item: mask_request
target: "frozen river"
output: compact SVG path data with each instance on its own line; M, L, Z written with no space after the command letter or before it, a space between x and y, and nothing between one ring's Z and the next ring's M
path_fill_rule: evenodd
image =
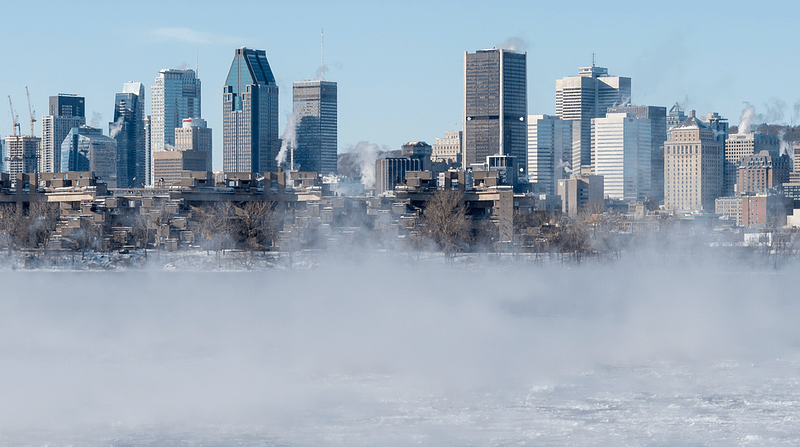
M423 266L364 260L304 270L229 273L144 271L126 272L1 272L3 296L0 302L0 445L126 446L131 445L316 445L476 445L800 445L800 308L795 291L796 269L758 270L702 265L657 269L620 261L612 266L554 267L511 265L495 268Z

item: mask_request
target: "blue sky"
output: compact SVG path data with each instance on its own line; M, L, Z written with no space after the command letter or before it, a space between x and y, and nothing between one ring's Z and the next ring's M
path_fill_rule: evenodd
M37 116L46 113L48 96L69 92L87 97L87 122L96 117L107 134L115 96L126 80L145 83L149 112L149 90L160 69L198 65L203 87L202 114L214 131L214 169L221 169L221 90L236 47L264 48L280 89L281 133L291 109L291 82L314 78L320 63L320 31L324 29L326 78L339 84L339 152L345 151L364 140L394 150L408 140L433 140L461 127L463 52L498 46L511 39L528 53L528 113L554 114L554 85L557 78L576 75L578 67L596 63L609 69L610 74L631 77L633 104L670 106L676 102L703 115L714 110L736 125L746 102L755 106L763 122L797 124L800 120L800 94L793 79L800 70L800 59L795 55L796 23L800 7L792 2L567 2L426 2L414 0L384 4L377 2L153 2L18 2L5 6L1 46L0 95L11 95L23 129L30 129L24 86L28 87ZM11 119L7 104L0 114L0 135L11 134ZM42 135L39 122L35 134Z

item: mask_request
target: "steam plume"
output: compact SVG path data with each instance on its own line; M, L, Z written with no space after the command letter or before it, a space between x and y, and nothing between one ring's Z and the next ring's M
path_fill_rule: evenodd
M361 177L361 181L367 188L371 188L375 186L375 163L379 154L379 148L377 144L365 141L361 141L354 147L349 148L349 152L355 153L357 156L357 162L360 168Z
M746 108L743 111L740 118L740 123L738 127L738 134L744 134L749 132L750 128L755 117L755 107L748 104Z
M113 140L122 129L123 125L123 118L121 115L114 123L110 123L109 128L109 137Z
M95 128L99 128L100 127L100 123L102 120L102 114L101 114L97 112L92 112L92 118L90 123L91 127Z
M281 137L282 139L281 149L276 157L277 164L282 167L286 165L290 151L295 147L296 139L296 118L294 114L287 114L287 121L286 128ZM291 170L294 167L290 166Z
M316 74L316 78L314 78L318 81L322 81L325 79L325 75L329 70L327 66L326 65L322 65L317 69Z
M529 46L528 42L521 38L522 37L514 36L509 38L497 47L500 49L504 49L517 52L525 52Z

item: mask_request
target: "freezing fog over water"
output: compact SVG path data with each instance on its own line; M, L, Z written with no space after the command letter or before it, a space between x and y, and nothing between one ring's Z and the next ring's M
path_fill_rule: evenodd
M800 445L800 310L796 289L797 267L772 270L708 263L661 268L626 260L608 264L543 266L521 263L482 268L493 260L484 256L467 265L423 264L373 259L331 263L308 269L226 272L129 271L125 272L0 271L0 445L138 446L143 445L406 446L607 445Z

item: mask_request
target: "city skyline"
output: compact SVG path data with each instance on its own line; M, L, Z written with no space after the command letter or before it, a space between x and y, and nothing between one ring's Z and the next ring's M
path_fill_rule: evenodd
M50 96L70 92L86 98L87 124L110 122L117 85L129 81L143 82L147 89L160 69L182 67L197 68L206 88L204 115L214 132L215 169L221 169L222 122L217 89L223 85L232 49L243 47L265 49L280 89L279 117L281 134L292 108L291 83L316 78L321 65L321 29L325 34L324 78L339 84L339 153L365 140L394 150L411 139L432 142L449 130L461 130L463 51L513 45L528 54L528 114L554 114L554 80L573 75L577 67L591 65L592 57L612 74L632 78L636 105L670 106L678 101L685 110L696 109L701 116L715 111L736 125L746 102L752 104L767 122L797 124L800 94L794 94L790 75L799 63L782 55L783 42L791 42L792 5L777 8L777 2L768 2L744 15L735 5L694 4L692 17L686 17L679 8L665 8L656 16L646 6L626 1L609 11L587 2L579 3L568 25L576 32L563 34L565 7L556 5L526 5L518 1L503 8L475 3L456 9L456 3L387 5L350 2L351 15L333 5L320 4L301 15L300 6L278 5L270 10L270 17L282 17L269 27L256 27L266 7L252 3L252 12L233 31L219 19L212 4L159 5L160 15L143 15L142 20L121 26L108 5L86 1L80 9L81 17L93 26L47 42L49 58L35 59L0 73L1 94L10 95L23 129L28 126L24 86L30 87L31 100L39 120ZM35 28L20 22L9 23L2 31L6 60L11 60L15 49L45 41L36 28L79 14L75 8L55 3L41 12ZM88 46L101 57L89 66L75 59L74 49ZM592 37L621 29L626 36L649 36L645 38L597 39ZM11 134L10 113L6 109L0 129L2 136ZM408 22L424 27L425 33L408 33ZM24 15L24 5L13 4L8 14ZM730 24L746 19L749 35ZM140 2L142 9L155 8L156 2ZM48 67L61 67L55 75ZM517 8L521 14L506 14Z

